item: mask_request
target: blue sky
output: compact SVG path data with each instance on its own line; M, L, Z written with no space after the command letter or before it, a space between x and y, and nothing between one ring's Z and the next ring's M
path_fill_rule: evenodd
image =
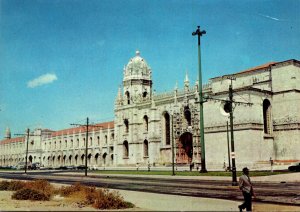
M13 133L22 133L28 127L32 128L39 127L57 130L70 127L70 123L84 123L86 116L93 122L114 120L114 101L122 81L123 68L134 55L136 50L140 50L141 54L152 68L154 89L159 93L172 90L177 82L182 89L186 70L193 85L197 77L197 38L191 35L199 24L207 33L201 40L203 81L207 82L209 78L236 72L271 61L281 61L291 59L300 59L300 0L279 1L273 0L230 1L156 0L141 1L136 0L9 0L0 0L0 138L2 138L6 127L10 127Z

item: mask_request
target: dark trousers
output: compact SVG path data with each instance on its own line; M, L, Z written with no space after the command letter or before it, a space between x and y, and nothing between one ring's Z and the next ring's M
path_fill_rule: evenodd
M252 195L250 193L244 192L243 193L244 199L244 203L241 205L239 206L243 209L247 208L245 209L248 211L252 211Z

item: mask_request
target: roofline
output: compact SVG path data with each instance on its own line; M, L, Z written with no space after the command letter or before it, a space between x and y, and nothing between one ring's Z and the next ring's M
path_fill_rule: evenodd
M51 137L53 137L65 135L76 133L83 132L87 131L85 129L85 125L80 126L71 128L61 129L63 130L54 131L51 133ZM114 128L114 121L111 121L107 122L97 123L90 126L90 129L94 130L95 129L110 129Z
M288 63L297 64L300 66L300 61L295 59L291 59L287 60L279 62L271 62L258 66L241 71L236 73L230 74L228 74L221 76L210 78L210 80L218 79L219 78L223 78L227 76L233 76L242 75L247 73L251 73L262 70L284 64L284 63Z

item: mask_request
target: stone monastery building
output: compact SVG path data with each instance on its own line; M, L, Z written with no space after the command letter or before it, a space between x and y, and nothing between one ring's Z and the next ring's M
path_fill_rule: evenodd
M35 129L29 138L28 149L28 158L30 162L39 162L46 167L57 167L67 165L79 165L85 163L85 141L88 142L88 166L96 168L113 167L145 166L149 163L153 166L170 166L172 162L172 141L174 141L175 160L178 167L193 163L199 164L201 156L199 121L199 92L198 83L191 86L187 74L184 81L184 88L181 90L176 87L170 92L154 94L152 84L152 70L137 50L135 57L131 58L123 71L123 87L120 87L115 101L115 117L113 121L97 124L97 127L90 127L87 141L85 127L78 127L55 131L47 129ZM234 100L238 102L252 103L250 106L238 103L234 105L234 132L236 165L238 170L245 166L255 169L269 167L271 157L275 164L289 164L300 160L300 62L292 59L281 62L273 62L230 75L237 79L232 81ZM210 79L208 84L203 86L203 93L207 100L204 104L204 121L206 164L208 170L221 169L228 165L227 125L228 115L224 110L224 104L216 99L228 100L228 88L230 80L227 75ZM25 160L26 137L11 138L10 129L6 128L5 139L0 141L0 166L13 165Z

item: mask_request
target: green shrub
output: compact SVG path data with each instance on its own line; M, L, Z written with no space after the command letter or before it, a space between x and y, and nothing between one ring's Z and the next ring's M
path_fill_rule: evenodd
M12 196L12 199L21 200L31 200L46 201L50 199L50 196L45 194L42 192L32 189L28 188L24 188L24 189L19 190L15 192Z

